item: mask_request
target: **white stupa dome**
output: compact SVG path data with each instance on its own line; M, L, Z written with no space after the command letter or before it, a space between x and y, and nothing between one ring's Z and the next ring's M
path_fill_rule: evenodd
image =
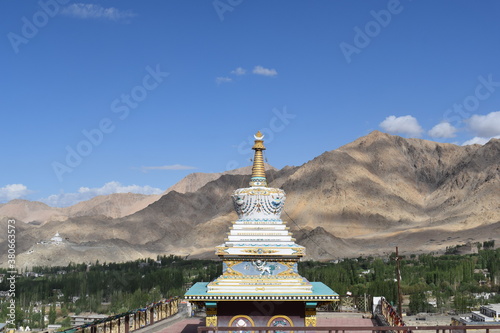
M63 240L59 233L57 231L56 234L49 240L53 243L61 243Z

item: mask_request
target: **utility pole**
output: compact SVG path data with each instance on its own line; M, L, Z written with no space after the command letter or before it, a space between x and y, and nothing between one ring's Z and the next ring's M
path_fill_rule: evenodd
M396 258L395 256L396 264L396 269L397 287L398 301L397 310L399 317L402 318L402 302L401 285L400 281L401 277L400 268L400 262L401 256L400 258L398 252L398 248L396 245Z

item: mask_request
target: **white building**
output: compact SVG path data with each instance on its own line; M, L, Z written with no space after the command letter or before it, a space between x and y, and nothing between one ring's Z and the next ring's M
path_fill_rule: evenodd
M55 244L59 244L63 242L63 240L59 233L58 232L50 239L50 243Z
M99 319L103 319L109 317L106 315L104 315L92 313L85 313L87 314L74 315L70 316L71 318L71 326L77 326L93 322L94 321Z
M480 307L480 311L473 311L470 317L451 318L454 325L471 325L492 324L496 324L500 323L500 303L496 304L484 305Z

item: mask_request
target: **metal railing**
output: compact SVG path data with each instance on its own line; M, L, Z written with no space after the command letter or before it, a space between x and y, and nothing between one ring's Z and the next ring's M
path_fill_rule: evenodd
M59 331L59 332L70 333L129 333L133 331L153 324L158 321L168 318L178 313L179 297L173 297L169 299L165 299L155 303L150 304L144 307L116 315L110 316L106 318L96 320L90 323L84 324Z
M359 312L357 311L365 312L370 312L373 304L373 297L367 294L357 295L348 295L339 295L339 301L330 303L319 307L318 310L320 312Z
M405 327L406 325L403 320L399 315L392 305L383 297L380 302L376 307L374 315L380 326L392 326ZM380 318L381 315L384 318Z
M375 333L386 332L410 333L414 331L434 331L437 333L446 333L447 331L451 333L458 333L465 332L468 330L475 330L487 333L500 332L500 325L476 325L446 326L405 326L404 328L399 326L378 326L370 327L364 326L354 327L342 326L308 327L247 327L243 328L231 327L207 327L205 326L196 328L198 333L238 332L243 332L242 329L249 332L260 333L283 332L296 332L298 331L306 333L320 332L339 333L343 333L357 331L363 331Z

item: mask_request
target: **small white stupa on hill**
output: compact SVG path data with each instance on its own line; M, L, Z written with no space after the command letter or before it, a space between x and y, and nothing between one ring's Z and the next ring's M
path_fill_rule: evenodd
M59 233L57 231L56 234L51 238L49 243L58 245L59 243L60 245L63 241L63 240Z

